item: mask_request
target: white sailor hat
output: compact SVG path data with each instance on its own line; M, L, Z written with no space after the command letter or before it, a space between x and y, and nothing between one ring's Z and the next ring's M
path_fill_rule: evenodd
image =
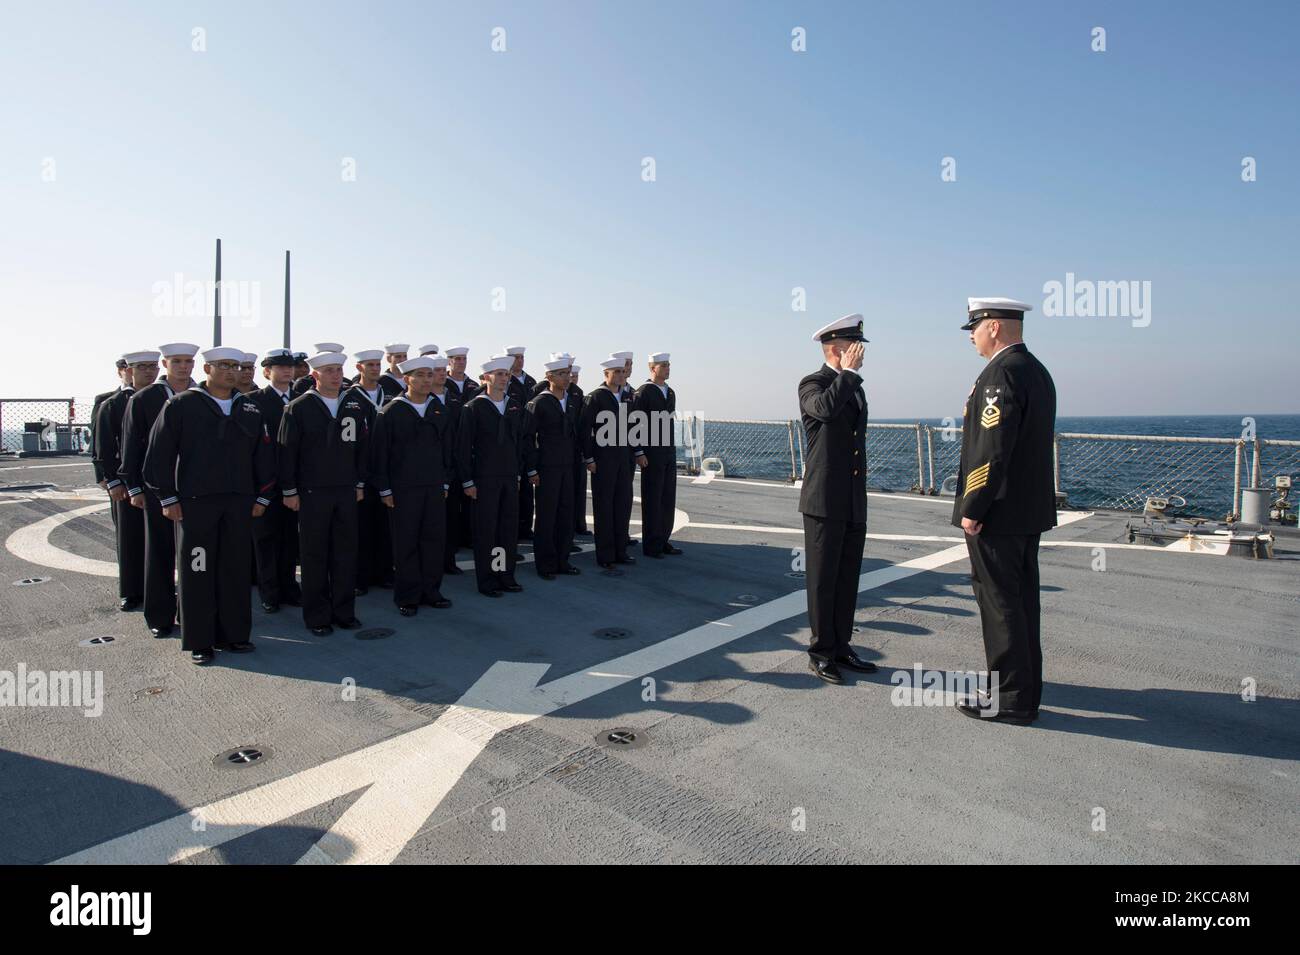
M380 349L370 349L356 352L351 356L355 362L376 361L380 361L384 358L385 352Z
M824 326L816 331L813 336L814 341L823 343L835 340L868 341L862 336L863 324L863 316L858 312L839 319Z
M1002 319L1023 320L1025 313L1032 310L1032 305L1007 298L995 297L985 297L981 298L969 297L968 302L968 322L961 326L962 330L971 330L983 319Z
M408 353L410 348L409 343L392 343L384 345L385 354L399 354Z
M447 357L463 357L467 356L469 349L467 346L453 346L445 350L444 353Z
M505 355L512 356L525 355L525 346L506 346L503 350Z
M261 367L267 367L279 365L284 366L291 366L296 364L297 358L288 348L275 348L266 352L261 361Z
M439 346L435 344L427 344L419 346L419 351L420 355L437 354L439 351Z
M178 342L160 345L158 349L160 353L163 357L189 356L191 357L197 354L200 350L200 346L195 344Z
M650 364L663 363L670 363L670 353L666 352L658 352L650 355L648 360Z
M338 352L324 352L310 357L307 360L308 365L313 369L318 369L333 365L342 365L346 359L346 355Z
M566 352L556 352L549 355L547 361L549 367L549 363L562 360L571 365L574 356Z
M580 366L574 363L571 367L571 372L575 375L580 372Z
M254 365L258 362L258 357L256 353L249 353L245 352L241 364Z
M606 370L623 369L625 366L625 361L617 356L613 356L601 362L601 367Z
M343 353L344 349L343 345L333 342L324 342L320 343L315 343L313 346L317 353Z
M500 370L510 370L513 364L513 358L509 355L502 355L492 357L481 365L481 371L486 374Z
M143 350L141 351L126 353L121 356L122 361L127 365L156 363L160 354L158 350Z
M446 368L446 358L425 355L404 361L398 364L398 368L404 375L412 373L420 369L426 369Z
M611 353L610 358L614 358L619 359L625 362L633 358L633 351L619 351Z
M547 372L563 370L571 368L571 361L567 358L556 358L544 363L544 367Z
M218 346L203 351L202 356L205 363L214 363L220 361L231 361L239 363L243 362L245 354L241 349L224 346Z

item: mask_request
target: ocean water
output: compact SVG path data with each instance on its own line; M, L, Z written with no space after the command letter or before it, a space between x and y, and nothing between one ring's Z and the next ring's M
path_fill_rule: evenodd
M1059 461L1062 488L1071 506L1141 510L1146 497L1176 495L1187 502L1173 506L1185 514L1221 519L1233 509L1236 449L1230 444L1061 439ZM941 419L893 419L871 424L906 424L911 428L870 428L868 438L868 484L873 488L897 491L937 488L957 472L960 453L959 432L944 432ZM1300 415L1258 415L1243 423L1244 415L1200 415L1192 416L1058 417L1057 433L1239 439L1253 433L1263 439L1300 441ZM765 425L716 425L705 422L703 456L720 458L730 475L787 480L799 472L798 450L792 466L788 428ZM1289 475L1300 485L1300 448L1264 446L1259 463L1260 486L1272 487L1277 474ZM1242 459L1242 486L1250 486L1254 460L1253 442L1249 442ZM934 428L929 441L922 435L918 469L917 422Z

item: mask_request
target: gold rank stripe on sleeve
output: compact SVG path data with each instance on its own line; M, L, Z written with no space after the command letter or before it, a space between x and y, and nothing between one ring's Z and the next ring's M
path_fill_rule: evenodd
M990 429L997 426L1000 422L1001 415L1000 409L995 403L991 402L986 399L986 405L981 415L980 423L983 428Z
M984 487L987 483L988 477L989 464L987 463L975 469L967 476L966 483L963 492L964 497L979 489Z

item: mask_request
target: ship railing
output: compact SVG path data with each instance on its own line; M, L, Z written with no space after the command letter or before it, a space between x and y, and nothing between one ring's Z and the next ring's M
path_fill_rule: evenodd
M1056 490L1071 506L1141 511L1150 497L1183 499L1185 513L1232 518L1240 516L1242 488L1273 488L1278 476L1300 477L1300 440L1263 439L1251 433L1232 437L1193 437L1062 432L1054 436L1054 476ZM677 466L688 475L711 469L727 476L796 482L804 475L806 438L801 420L714 418L690 411L676 414ZM961 427L892 422L867 425L867 484L874 489L923 495L952 495L960 459ZM15 399L0 399L0 442L6 452L36 453L90 451L91 398Z
M1235 437L1193 437L1062 432L1054 436L1054 482L1057 493L1072 507L1142 511L1150 498L1182 499L1187 504L1174 506L1190 514L1236 519L1240 515L1242 488L1274 487L1277 476L1300 477L1300 440L1264 439L1251 434ZM678 413L678 466L690 475L713 469L725 476L797 481L804 474L806 435L799 419L726 419ZM961 427L915 423L869 423L867 434L868 486L879 490L926 495L952 495L960 459Z

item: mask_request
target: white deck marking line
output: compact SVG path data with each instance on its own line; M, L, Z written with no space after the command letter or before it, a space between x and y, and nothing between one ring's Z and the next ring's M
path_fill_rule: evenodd
M372 787L338 822L301 861L385 862L393 860L420 829L475 758L498 733L720 647L766 627L806 613L806 591L798 590L576 673L539 685L550 664L496 662L459 700L432 723L298 773L172 817L59 859L58 863L162 863L184 859L364 787ZM959 545L860 575L860 593L967 558L965 546ZM194 832L195 819L204 820L203 831Z
M50 568L104 577L117 577L118 570L116 562L99 560L77 555L54 546L49 542L49 536L55 529L73 519L108 509L111 503L105 500L98 503L51 515L15 531L5 541L6 549L16 557L27 562Z
M0 467L0 473L15 470L49 469L54 468L85 467L92 467L90 459L83 462L66 463L46 465L26 465L6 467Z

